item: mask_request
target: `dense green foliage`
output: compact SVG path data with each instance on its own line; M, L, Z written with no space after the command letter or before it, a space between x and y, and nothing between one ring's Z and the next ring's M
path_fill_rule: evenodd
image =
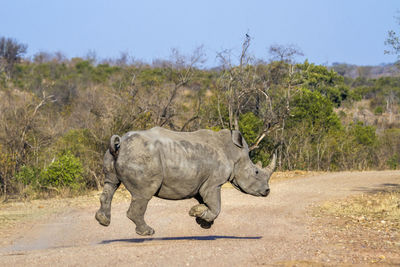
M83 169L79 159L74 156L71 152L67 152L51 163L49 165L42 173L40 183L45 186L64 187L70 187L75 190L79 189L83 181Z
M130 130L147 129L157 125L179 131L191 131L203 128L218 130L229 127L240 129L252 150L250 154L254 162L259 161L265 166L275 150L278 155L278 169L283 170L336 170L395 169L400 167L400 128L398 111L400 95L400 77L394 77L345 79L336 72L325 67L306 62L298 64L282 61L226 67L219 70L201 70L188 61L175 63L167 61L157 66L142 64L126 64L118 65L112 62L98 64L79 58L68 59L54 57L46 58L40 55L30 61L14 62L5 75L0 72L0 182L2 195L17 193L27 187L35 191L69 188L74 191L101 186L103 180L102 167L102 158L112 134L122 134Z
M40 169L32 166L22 166L15 176L17 182L21 183L26 186L30 186L36 190L57 190L57 188L68 188L76 192L84 188L83 169L82 165L79 159L73 155L69 150L66 153L62 154L44 169Z

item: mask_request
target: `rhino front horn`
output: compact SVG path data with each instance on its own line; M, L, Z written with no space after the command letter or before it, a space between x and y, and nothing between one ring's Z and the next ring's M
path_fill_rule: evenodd
M269 175L273 175L272 174L275 169L276 165L276 159L277 157L275 152L273 155L273 157L270 163L265 169L269 174Z

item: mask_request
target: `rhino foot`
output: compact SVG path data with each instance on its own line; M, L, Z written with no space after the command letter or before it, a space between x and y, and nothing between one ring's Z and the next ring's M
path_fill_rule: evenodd
M191 216L196 217L200 217L204 215L204 214L208 209L206 205L202 204L199 204L194 206L190 209L189 214Z
M136 227L136 233L143 236L149 235L153 235L155 233L154 229L153 229L147 225L144 226Z
M110 222L110 218L105 215L102 211L98 210L96 213L95 217L98 222L102 225L105 226L109 226Z
M205 220L198 217L197 216L196 221L200 226L201 227L205 229L208 229L212 227L210 226L212 226L214 222L212 221L213 222L209 222Z

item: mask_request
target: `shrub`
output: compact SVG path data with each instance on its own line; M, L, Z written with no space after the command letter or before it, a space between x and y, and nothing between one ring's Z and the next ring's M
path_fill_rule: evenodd
M383 109L382 106L377 106L374 110L374 114L377 115L381 115L383 113Z
M49 153L54 154L64 154L68 152L72 153L75 157L79 158L81 164L83 169L83 181L88 188L93 187L98 187L99 180L98 182L94 176L93 178L93 172L98 172L95 174L102 178L102 160L103 154L106 149L104 144L106 143L95 139L88 129L74 129L70 130L56 141L53 146L53 150Z
M375 131L375 127L371 126L367 126L365 125L361 122L357 122L356 124L352 125L351 133L355 138L358 144L370 147L373 147L377 145L377 137Z
M263 121L259 118L252 112L248 112L240 116L239 125L240 130L243 135L243 136L248 143L250 145L256 142L256 140L258 136L263 125Z
M392 169L397 169L399 166L400 159L398 154L396 152L394 155L390 157L387 161L388 166Z
M37 185L37 184L40 179L41 171L39 168L31 167L33 166L28 166L24 165L26 166L22 166L18 173L16 175L16 180L21 183L25 185L33 185L33 186Z
M83 168L81 162L69 151L65 152L67 153L61 155L58 159L51 163L43 172L41 176L41 185L45 186L62 187L68 187L74 190L79 190L83 185Z

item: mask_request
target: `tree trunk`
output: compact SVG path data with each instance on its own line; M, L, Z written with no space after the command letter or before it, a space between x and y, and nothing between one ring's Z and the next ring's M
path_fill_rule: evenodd
M236 112L234 115L234 129L239 131L238 116L238 115Z
M93 175L96 186L96 190L99 191L101 187L100 184L99 180L95 172L91 170L89 170L92 174Z

